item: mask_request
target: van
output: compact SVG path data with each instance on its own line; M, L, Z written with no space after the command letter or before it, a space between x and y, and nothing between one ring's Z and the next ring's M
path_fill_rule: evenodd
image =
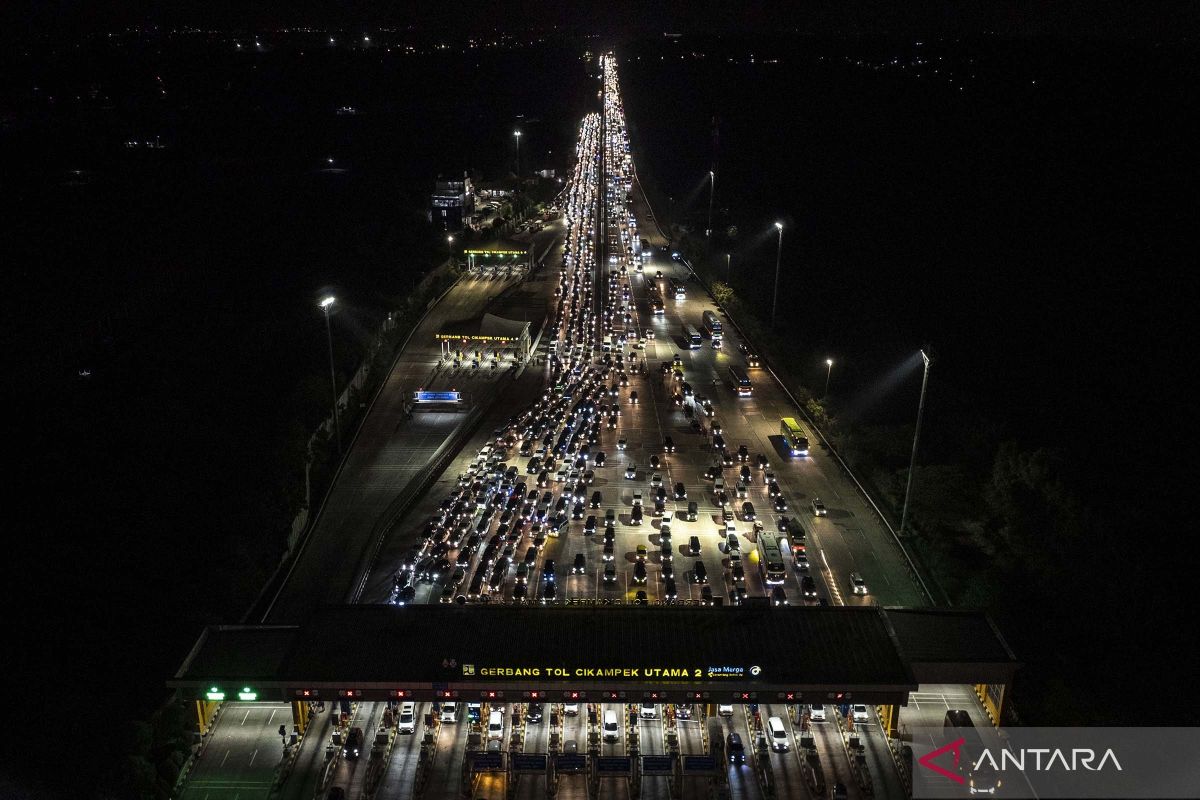
M730 732L727 737L726 748L730 764L745 764L745 752L743 744L739 734L735 732Z
M489 714L488 727L488 739L502 739L504 728L504 714L500 711L493 711Z
M619 725L616 712L611 710L605 710L603 718L603 741L613 743L619 741Z
M725 486L724 478L718 475L714 480L714 493L719 492L724 490Z
M399 733L404 734L410 734L415 733L416 728L415 707L415 703L411 702L404 702L401 706L399 718L398 729Z
M458 720L458 710L459 704L456 702L446 702L441 705L440 720L443 723L456 723Z
M769 718L767 727L772 749L778 752L787 752L789 749L789 737L786 729L780 717L773 716Z

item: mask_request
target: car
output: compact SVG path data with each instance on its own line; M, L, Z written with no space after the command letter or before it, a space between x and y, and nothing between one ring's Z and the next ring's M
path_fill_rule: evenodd
M772 605L777 606L781 606L788 605L788 601L784 589L779 586L774 586L771 591L770 597Z
M766 455L760 453L755 455L754 461L756 468L764 470L769 469L769 463Z
M714 605L714 599L711 587L707 585L704 585L701 590L701 605L711 606Z
M864 723L869 722L869 715L867 707L865 704L856 704L852 706L852 718L854 723Z
M826 713L823 704L812 704L809 708L809 712L810 720L815 721L826 721Z
M401 706L398 719L398 733L403 734L411 734L415 733L417 724L416 717L415 703L411 702L403 702Z
M584 515L584 506L580 501L574 504L572 511L572 520L578 520L583 519Z
M645 584L647 579L647 573L645 563L642 561L637 561L634 565L633 579L635 583L641 584Z
M664 582L663 596L665 601L670 603L676 601L678 596L675 582L673 578L666 578Z
M660 571L661 577L665 579L674 577L673 565L671 561L663 561L660 566Z
M577 702L563 703L563 711L565 716L576 716L579 714L580 704Z
M749 455L748 447L744 444L743 444L738 447L737 453L737 457L740 462L744 462L748 461Z
M788 510L788 505L785 498L780 494L773 499L773 509L777 512L783 512Z
M547 582L543 584L541 591L541 602L544 604L550 604L555 601L557 592L555 582Z
M595 465L598 467L604 467L606 460L606 454L602 451L597 452L594 458Z
M646 720L652 720L658 718L657 704L643 701L641 704L639 715L640 718Z
M554 582L556 579L556 565L554 559L547 559L544 563L542 573L542 578L543 582Z
M689 537L688 546L688 552L691 557L698 557L701 553L701 542L698 536L694 535Z
M627 440L623 438L618 440L618 450L623 451L626 449L627 444Z
M725 717L732 717L734 713L734 709L732 704L718 704L717 711L718 716Z
M609 561L605 566L603 576L604 583L610 585L615 584L617 575L615 563Z
M731 554L735 552L740 552L740 542L736 533L727 533L726 538L726 552Z
M706 568L702 560L697 560L694 562L693 575L693 579L696 584L706 584L708 581Z
M657 488L661 487L663 482L661 474L656 473L651 476L650 484L651 488Z
M664 438L663 451L669 453L673 453L676 451L676 447L673 441L673 437L668 436Z
M868 589L861 575L855 571L850 574L850 581L853 594L861 596L864 596L868 594Z
M811 502L811 506L814 516L827 516L827 510L820 498L814 497Z
M643 544L639 544L636 548L636 557L638 561L644 562L647 558L648 551L647 546Z
M525 718L527 722L534 723L540 723L543 719L543 707L541 703L535 702L530 702L528 706Z
M748 485L753 484L752 473L748 465L743 465L740 469L740 479Z
M747 501L742 504L741 510L743 519L747 521L752 521L756 519L755 509L751 501Z
M630 402L635 405L639 403L639 399L637 391L632 391L629 398Z
M626 468L624 475L625 479L630 480L636 479L636 464L630 463Z
M362 728L356 726L351 729L343 746L343 757L349 759L358 759L364 746L364 734Z
M635 595L634 603L637 605L648 605L648 601L647 594L644 590L638 590Z
M644 516L643 507L641 504L633 506L630 516L630 521L632 525L641 525Z
M767 484L767 493L769 498L773 499L778 497L782 494L782 490L777 482L773 481Z
M673 552L669 536L660 542L660 561L671 561L673 557Z
M801 577L801 590L804 597L809 600L816 599L817 593L814 578L810 575L805 575Z
M571 570L572 574L583 574L586 569L585 557L583 553L577 553L573 561L572 569Z
M659 469L660 465L660 457L656 454L650 455L650 467L655 470Z
M748 494L748 487L744 482L738 481L735 485L735 494L740 499L745 499Z

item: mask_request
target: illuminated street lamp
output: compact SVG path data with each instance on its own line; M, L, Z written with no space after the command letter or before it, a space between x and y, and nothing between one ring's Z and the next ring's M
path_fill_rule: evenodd
M924 365L922 384L921 388L917 421L915 432L905 495L899 532L900 537L904 534L907 520L910 494L912 489L916 458L925 402L927 383L929 371L932 360L922 348L920 352Z
M517 169L517 174L518 182L521 176L520 151L520 143L521 131L517 130L513 134L516 141Z
M779 278L782 246L783 223L777 220L774 224L778 232L777 258L776 265L774 290L772 308L771 323L772 327L775 327Z
M727 268L727 283L731 284L731 253L727 252L726 254Z
M824 394L821 396L824 397L828 394L831 370L833 363L833 359L826 359L827 369L827 377L825 385L825 389Z
M452 247L454 239L454 235L447 235L446 239L448 247L448 254L451 260L453 259L453 249Z
M319 306L323 311L325 316L331 379L331 384L333 395L333 411L335 431L339 457L342 453L342 444L340 430L340 423L337 399L336 381L332 343L332 337L329 317L330 309L336 301L335 297L331 295L320 300Z
M708 222L706 230L706 237L710 237L712 230L712 215L713 199L715 191L715 170L709 170L710 182L710 196L708 210Z

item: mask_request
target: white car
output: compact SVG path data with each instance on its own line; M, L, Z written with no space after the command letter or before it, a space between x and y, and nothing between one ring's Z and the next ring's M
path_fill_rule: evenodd
M660 488L663 484L663 482L661 474L656 473L651 476L650 486L655 489Z
M627 466L624 474L626 479L631 480L636 479L636 465L632 464Z
M820 498L814 497L811 502L811 505L814 516L827 516L827 510Z
M821 704L815 704L810 706L810 719L813 721L825 721L826 717L824 706Z
M734 712L732 704L719 704L717 712L719 716L728 717L732 717Z
M869 722L869 716L867 706L863 704L857 704L852 706L852 718L855 723L864 723Z
M577 716L579 713L579 703L575 702L564 704L564 714L567 716Z
M869 594L868 589L861 575L856 572L850 573L850 581L853 594L863 596Z

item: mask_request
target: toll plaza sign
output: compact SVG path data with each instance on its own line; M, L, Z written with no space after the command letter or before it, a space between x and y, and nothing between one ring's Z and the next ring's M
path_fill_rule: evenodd
M762 667L724 664L697 666L676 665L600 666L514 665L504 666L462 664L462 676L469 678L498 679L541 679L546 680L567 679L589 679L638 681L647 680L695 680L754 679L762 677Z

